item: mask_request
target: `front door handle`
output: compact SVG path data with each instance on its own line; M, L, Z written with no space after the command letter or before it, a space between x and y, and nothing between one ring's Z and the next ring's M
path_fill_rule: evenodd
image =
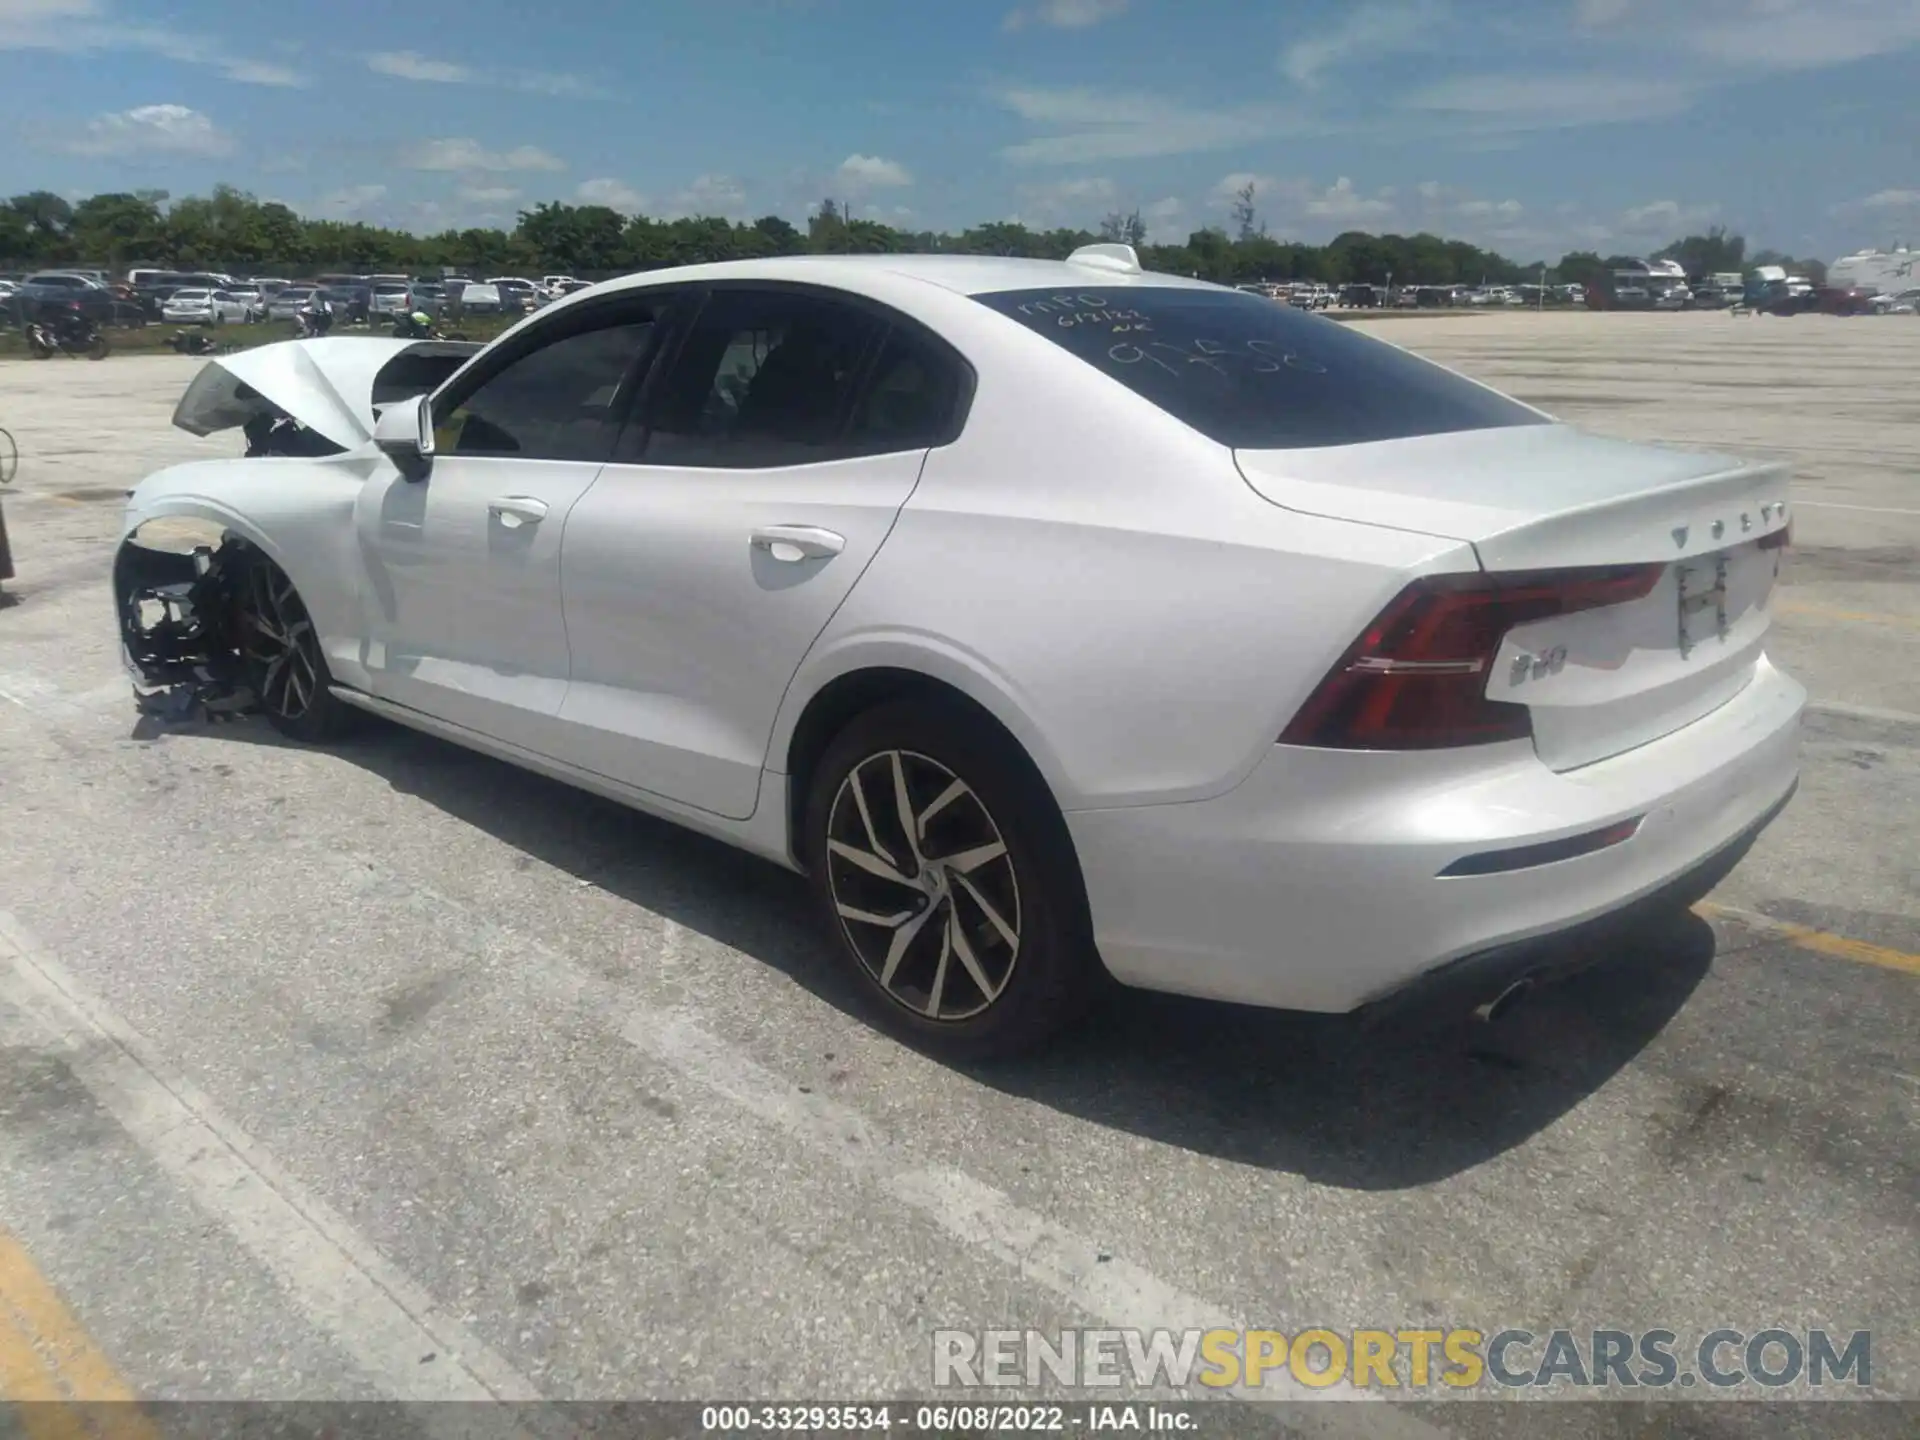
M533 497L523 496L507 496L496 499L489 503L489 513L508 528L537 523L547 515L548 507L545 502Z
M817 527L798 525L775 525L756 528L751 535L752 547L767 551L773 559L787 563L796 563L808 559L827 558L841 553L845 546L845 538L837 533Z

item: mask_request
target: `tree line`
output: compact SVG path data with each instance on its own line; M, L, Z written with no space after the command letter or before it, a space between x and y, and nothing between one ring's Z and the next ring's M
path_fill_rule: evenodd
M1554 261L1518 262L1470 243L1426 233L1377 235L1350 230L1323 246L1274 238L1258 218L1251 186L1239 194L1230 225L1201 228L1177 244L1146 244L1147 227L1138 212L1109 214L1096 229L1038 229L1008 221L985 222L955 234L904 230L853 215L835 199L824 199L801 227L773 214L746 223L717 217L651 218L593 204L541 203L519 213L514 229L466 228L425 235L359 222L310 218L227 185L207 196L173 197L156 190L99 194L75 202L43 190L0 201L0 269L85 265L117 271L136 265L232 271L433 273L447 267L466 274L564 273L590 278L706 261L810 253L942 252L1056 258L1097 240L1132 242L1148 269L1228 283L1305 280L1328 283L1429 284L1595 283L1609 271L1636 263L1635 257L1574 251ZM1824 278L1824 266L1765 251L1747 256L1744 238L1718 229L1677 241L1656 254L1682 260L1691 275L1779 262Z

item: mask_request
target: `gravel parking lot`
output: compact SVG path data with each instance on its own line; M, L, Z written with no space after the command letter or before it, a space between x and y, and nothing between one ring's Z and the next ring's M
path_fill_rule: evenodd
M1602 432L1790 458L1797 467L1795 542L1773 653L1813 694L1799 798L1695 922L1525 1004L1496 1030L1380 1047L1333 1023L1132 994L1045 1059L973 1074L937 1064L870 1031L813 932L800 881L665 826L431 739L378 725L332 753L288 747L261 723L169 726L134 716L104 581L125 489L174 459L237 452L235 436L196 441L166 422L197 361L119 357L101 365L0 363L0 422L19 439L20 479L1 495L20 575L0 597L0 1293L64 1296L65 1345L136 1394L182 1398L762 1397L786 1400L929 1394L933 1328L1202 1325L1373 1327L1872 1330L1875 1389L1920 1401L1913 1301L1920 1283L1920 407L1920 327L1909 320L1520 313L1379 320L1366 327ZM1449 1405L1420 1421L1462 1436L1494 1426L1503 1407ZM1582 1410L1582 1434L1644 1434L1643 1407ZM1911 1409L1853 1416L1860 1433L1911 1434ZM1743 1417L1745 1434L1797 1421Z

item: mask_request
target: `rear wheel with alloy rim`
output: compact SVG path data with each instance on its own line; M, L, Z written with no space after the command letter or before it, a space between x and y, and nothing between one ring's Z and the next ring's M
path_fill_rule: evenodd
M331 738L343 731L354 713L331 693L332 679L320 645L318 631L290 579L264 555L253 554L239 575L235 600L241 654L246 677L268 722L289 737L312 743Z
M1076 1017L1094 988L1099 968L1088 937L1082 886L1063 823L1038 775L1012 745L985 731L982 720L940 704L904 700L861 715L830 746L812 780L804 834L817 895L863 986L895 1029L956 1053L986 1056L1032 1047Z

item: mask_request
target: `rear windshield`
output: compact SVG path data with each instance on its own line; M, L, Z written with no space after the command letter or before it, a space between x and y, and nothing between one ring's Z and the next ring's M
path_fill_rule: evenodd
M1278 449L1333 446L1550 421L1502 396L1343 324L1260 296L1225 290L1133 286L1079 291L1020 290L977 295L978 301L1038 332L1209 438L1233 448Z

